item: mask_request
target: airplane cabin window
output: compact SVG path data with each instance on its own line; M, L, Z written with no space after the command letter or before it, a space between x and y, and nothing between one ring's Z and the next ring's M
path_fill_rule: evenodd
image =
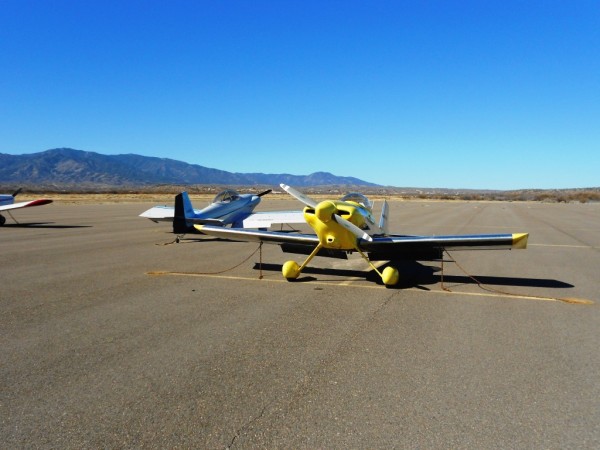
M236 191L232 190L226 190L221 192L216 195L213 201L213 203L228 203L234 200L236 200L240 197L238 193Z
M368 208L372 208L372 202L364 195L360 193L352 192L354 193L349 193L342 197L340 201L349 201L357 203L363 205L363 206Z

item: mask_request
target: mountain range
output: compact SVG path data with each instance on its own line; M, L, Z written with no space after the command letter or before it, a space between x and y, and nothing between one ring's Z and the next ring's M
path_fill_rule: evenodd
M67 148L58 148L37 153L18 155L0 154L0 182L20 184L73 184L82 183L114 186L139 185L176 184L270 185L285 183L296 186L348 185L373 187L378 185L355 178L338 176L325 172L318 172L306 175L251 173L234 173L166 158L150 157L133 154L109 155Z

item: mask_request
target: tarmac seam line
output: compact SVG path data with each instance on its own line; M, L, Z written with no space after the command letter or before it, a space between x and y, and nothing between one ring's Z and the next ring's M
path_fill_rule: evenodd
M589 305L594 304L592 300L573 298L564 298L505 293L472 292L439 290L426 290L415 288L406 288L399 291L421 292L419 293L427 292L448 295L461 295L473 297L502 298L510 299L531 300L557 302L572 304ZM224 275L187 272L163 271L149 271L146 275L155 276L176 276L199 277L247 281L262 281L276 283L297 283L297 281L289 281L281 279L272 279ZM348 284L353 280L347 280L337 283L323 282L311 280L310 285L348 287L352 288L369 289L384 289L384 287L379 285L371 286Z

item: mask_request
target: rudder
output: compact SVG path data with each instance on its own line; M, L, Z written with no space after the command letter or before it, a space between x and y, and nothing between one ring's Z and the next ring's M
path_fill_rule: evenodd
M194 209L186 191L176 195L175 199L175 203L173 223L173 233L181 234L183 233L194 232L193 221L189 220L194 217Z

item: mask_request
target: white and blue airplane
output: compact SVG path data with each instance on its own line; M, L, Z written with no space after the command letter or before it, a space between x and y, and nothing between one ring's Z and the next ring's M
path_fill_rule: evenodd
M20 188L12 194L0 194L0 212L5 211L12 217L10 210L29 207L45 205L54 202L50 199L39 199L28 201L21 202L17 203L14 202L16 196L21 192L22 188ZM0 214L0 226L4 225L6 221L6 218Z
M175 197L175 206L155 206L139 215L155 222L168 221L173 223L173 232L179 234L183 233L198 232L193 225L207 225L224 227L229 225L233 228L249 228L266 229L275 223L305 223L302 211L276 211L254 212L254 208L260 203L261 197L271 192L271 189L257 194L239 194L236 190L227 189L217 194L211 203L203 209L194 209L191 201L187 192L182 192Z

